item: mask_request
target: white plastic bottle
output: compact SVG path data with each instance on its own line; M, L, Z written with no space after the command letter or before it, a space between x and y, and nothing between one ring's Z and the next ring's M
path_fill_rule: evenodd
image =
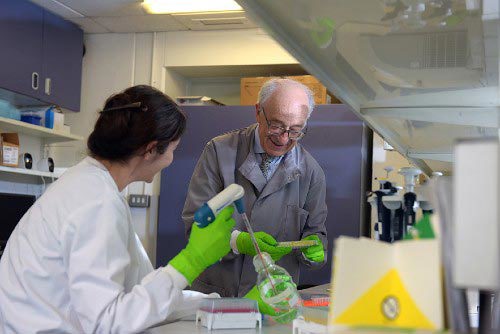
M290 274L283 268L275 264L270 255L263 251L262 258L257 254L253 259L253 263L258 274L257 279L257 287L263 301L274 309L276 313L272 318L281 323L287 323L298 317L301 313L301 300L298 292Z

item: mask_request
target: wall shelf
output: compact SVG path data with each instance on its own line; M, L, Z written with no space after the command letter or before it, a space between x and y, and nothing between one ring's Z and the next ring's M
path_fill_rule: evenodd
M10 173L28 175L33 176L37 176L54 178L58 178L59 174L47 172L44 172L36 170L26 169L11 167L4 166L0 166L0 173Z
M48 143L71 141L76 141L83 140L83 137L75 135L58 132L44 127L31 124L11 119L0 117L0 132L13 132L21 134L42 138Z

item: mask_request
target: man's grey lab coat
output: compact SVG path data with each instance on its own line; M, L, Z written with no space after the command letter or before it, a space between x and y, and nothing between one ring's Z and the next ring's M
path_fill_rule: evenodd
M194 212L204 203L232 183L237 183L245 189L245 202L246 212L254 231L263 231L271 235L278 241L295 241L316 233L323 242L325 252L327 248L326 225L327 209L325 200L326 188L324 172L317 162L299 143L284 156L274 174L267 184L258 164L254 151L254 135L257 123L246 128L228 133L215 138L208 142L196 166L191 179L182 216L188 236L192 225ZM256 283L256 275L251 256L236 255L232 251L219 262L206 269L192 284L192 289L206 293L216 292L225 297L243 297ZM326 253L324 263L316 263L306 260L298 249L278 260L278 265L284 267L292 276L295 283L299 284L299 261L307 266L317 268L322 267L326 261ZM233 216L236 221L235 230L246 231L243 222L235 210Z

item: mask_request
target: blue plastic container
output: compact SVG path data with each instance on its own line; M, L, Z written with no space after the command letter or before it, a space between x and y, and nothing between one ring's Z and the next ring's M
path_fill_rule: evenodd
M8 102L3 100L0 100L0 117L8 118L18 120L20 120L20 111L15 107Z
M33 115L21 115L21 121L35 125L41 126L41 121L42 117Z
M21 120L29 123L43 126L47 128L54 128L54 113L53 106L43 106L41 107L25 107L21 108ZM29 118L27 117L37 117L40 119ZM35 121L37 123L31 123Z

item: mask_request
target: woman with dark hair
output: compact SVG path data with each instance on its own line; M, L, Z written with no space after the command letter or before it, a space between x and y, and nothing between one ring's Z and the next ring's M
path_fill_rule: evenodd
M228 208L219 215L215 221L204 229L193 228L187 246L164 267L154 270L132 226L130 210L121 192L132 182L139 181L151 182L155 174L171 164L174 152L186 127L186 116L168 96L150 86L136 86L109 97L88 140L89 157L70 169L43 194L21 220L9 240L0 262L0 332L16 333L53 332L83 333L100 332L138 332L166 320L178 318L193 310L204 294L182 290L206 268L227 254L230 249L229 240L234 221L231 217L232 209Z

